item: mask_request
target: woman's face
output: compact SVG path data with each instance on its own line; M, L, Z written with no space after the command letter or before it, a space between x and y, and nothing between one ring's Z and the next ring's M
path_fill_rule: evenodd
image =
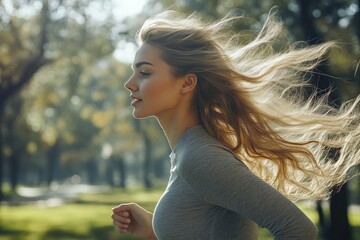
M125 88L131 92L131 96L133 109L133 116L137 118L143 118L151 116L161 117L166 114L173 114L179 103L180 97L181 83L173 76L171 66L162 60L161 55L161 50L155 46L144 42L137 51L133 64L133 68L134 72L132 76L125 84Z

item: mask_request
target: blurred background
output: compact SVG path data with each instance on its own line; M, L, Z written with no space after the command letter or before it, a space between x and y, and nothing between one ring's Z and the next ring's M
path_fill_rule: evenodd
M152 211L169 177L169 147L155 119L136 120L132 118L129 94L122 86L132 73L130 66L137 47L134 41L136 31L148 17L169 8L187 13L196 12L205 19L215 20L224 16L231 10L235 14L245 16L244 20L234 26L234 31L244 32L244 42L249 41L260 28L271 8L277 6L279 19L284 22L286 35L280 37L274 48L283 48L289 42L301 41L311 45L331 40L337 41L339 47L333 49L326 60L312 73L311 80L319 95L333 88L329 101L336 107L360 94L360 13L358 0L270 0L266 1L254 0L176 0L0 0L0 239L6 240L14 239L137 239L127 235L120 235L114 232L110 216L112 207L122 202L135 201ZM343 240L360 239L360 182L358 176L340 189L336 189L330 201L298 203L319 228L319 239ZM267 230L260 230L262 239L272 239Z

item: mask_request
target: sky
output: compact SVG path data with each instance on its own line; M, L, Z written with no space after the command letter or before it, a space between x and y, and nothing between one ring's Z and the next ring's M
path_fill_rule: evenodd
M120 20L124 18L129 16L134 15L140 12L144 6L146 4L147 0L113 0L113 1L116 5L116 6L113 10L115 14L114 15L114 16L118 16L118 20ZM137 48L135 44L122 41L120 41L117 45L117 47L113 55L117 60L128 63L132 63L135 53L135 52Z

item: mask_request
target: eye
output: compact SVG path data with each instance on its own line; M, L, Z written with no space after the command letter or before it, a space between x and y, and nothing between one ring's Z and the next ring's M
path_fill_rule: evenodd
M150 75L151 74L143 71L141 71L139 72L141 76L146 77Z

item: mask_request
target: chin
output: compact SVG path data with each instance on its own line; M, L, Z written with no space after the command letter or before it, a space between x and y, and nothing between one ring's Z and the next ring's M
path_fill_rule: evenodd
M133 112L133 117L137 119L142 119L146 118L153 117L153 115L139 112L135 110Z

